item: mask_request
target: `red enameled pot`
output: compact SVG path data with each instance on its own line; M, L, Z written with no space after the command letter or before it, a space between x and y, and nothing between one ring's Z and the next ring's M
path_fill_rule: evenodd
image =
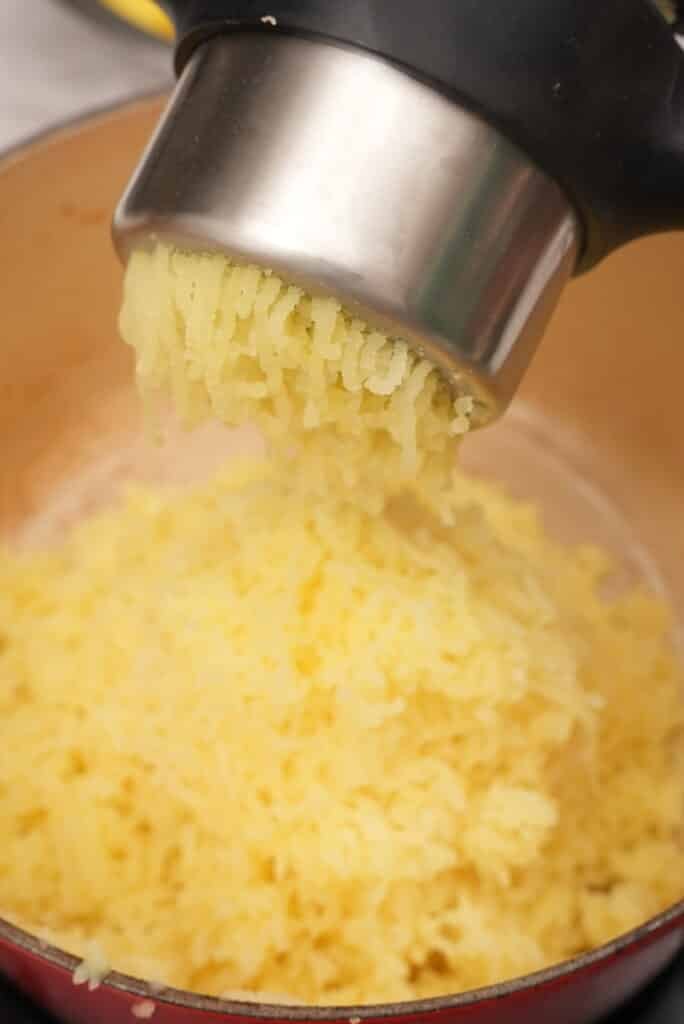
M3 340L0 349L0 535L9 538L38 515L69 482L116 450L124 453L106 483L79 503L79 513L105 500L121 477L159 477L164 467L150 467L135 440L140 424L129 351L118 340L115 326L122 274L109 240L109 220L114 204L158 116L160 103L153 98L73 124L11 152L0 164L0 279L2 283ZM588 478L638 539L684 622L684 303L681 289L684 236L669 235L640 242L614 255L604 266L571 286L529 375L509 424L491 428L473 442L474 460L490 466L497 450L509 452L507 476L530 481L531 496L554 500L568 487L542 484L548 452L541 424L553 423L562 457L578 479ZM154 1024L203 1024L276 1019L288 1021L398 1020L431 1022L478 1020L478 1024L519 1024L533 1020L567 1024L585 1024L603 1015L640 988L678 952L684 940L684 901L611 944L546 971L483 990L428 1001L356 1008L303 1009L227 1002L172 990L152 990L143 982L113 973L95 992L71 982L77 960L0 921L0 969L38 1003L69 1024L121 1024L135 1020L144 1000L154 1003ZM600 501L583 511L580 524L566 515L569 533L598 532L609 544L615 533ZM64 524L75 511L67 501L62 516Z

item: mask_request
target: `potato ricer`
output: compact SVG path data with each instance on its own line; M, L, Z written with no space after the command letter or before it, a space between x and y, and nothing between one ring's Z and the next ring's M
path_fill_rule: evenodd
M158 238L188 248L220 249L237 260L265 264L315 294L329 293L373 324L408 341L451 375L466 374L483 400L483 422L505 408L533 354L565 283L635 237L684 225L684 55L676 38L676 10L670 18L648 0L263 0L168 0L162 5L176 22L178 84L115 215L114 234L120 253Z

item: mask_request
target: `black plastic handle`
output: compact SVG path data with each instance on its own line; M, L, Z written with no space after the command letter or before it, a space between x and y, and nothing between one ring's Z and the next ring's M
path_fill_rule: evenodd
M454 97L492 122L564 188L584 223L585 243L580 270L592 265L614 248L636 236L684 226L684 57L671 28L649 0L419 0L239 0L168 0L163 4L176 22L179 40L177 63L179 70L199 43L213 33L248 27L313 35L362 47L399 64Z

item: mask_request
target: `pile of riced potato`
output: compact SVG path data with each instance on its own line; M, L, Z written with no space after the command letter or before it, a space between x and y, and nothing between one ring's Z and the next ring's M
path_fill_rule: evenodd
M120 326L133 349L144 402L170 394L183 421L255 422L269 443L269 457L236 459L205 483L185 490L138 488L47 551L0 556L0 914L86 960L78 981L114 968L164 984L217 995L295 1003L351 1005L452 993L519 975L585 951L648 919L684 894L681 669L671 649L669 612L657 598L636 590L608 600L601 593L611 562L593 547L563 547L548 537L536 511L456 469L454 449L476 411L473 397L402 343L373 331L329 299L311 298L266 270L233 265L222 255L185 254L162 244L131 256Z

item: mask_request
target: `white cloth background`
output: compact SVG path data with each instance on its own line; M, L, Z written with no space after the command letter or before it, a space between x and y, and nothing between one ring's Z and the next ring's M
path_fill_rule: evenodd
M118 31L91 20L61 0L0 0L0 150L56 122L131 95L164 86L172 81L171 50L127 31Z

